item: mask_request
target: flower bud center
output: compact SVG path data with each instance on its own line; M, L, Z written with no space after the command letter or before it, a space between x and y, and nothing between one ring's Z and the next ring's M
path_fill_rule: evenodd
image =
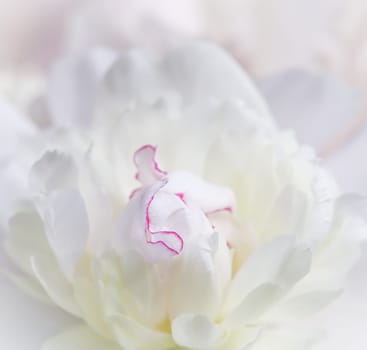
M156 159L156 147L149 145L144 145L134 153L134 161L137 171L135 178L142 184L130 194L130 205L139 206L138 213L143 213L145 242L149 246L155 246L159 249L163 249L170 255L178 255L183 251L186 241L195 240L213 233L214 229L207 216L223 211L232 212L235 203L233 192L229 189L212 184L188 172L182 171L167 172L160 168ZM140 221L143 217L139 215Z

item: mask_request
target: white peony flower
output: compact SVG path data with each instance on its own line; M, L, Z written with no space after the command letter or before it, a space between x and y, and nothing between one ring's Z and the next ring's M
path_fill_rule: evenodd
M366 229L364 201L353 195L341 195L331 176L321 167L311 148L298 144L291 132L278 130L262 100L240 68L222 52L208 45L195 45L170 53L160 61L138 51L98 60L86 74L83 64L71 75L63 62L57 69L63 69L64 74L53 74L50 101L54 126L34 134L38 141L27 145L27 152L17 150L24 157L11 158L6 167L15 164L27 169L20 175L18 202L9 203L6 213L11 212L5 246L14 268L8 272L12 279L35 297L58 307L59 311L70 315L70 328L47 340L42 346L43 350L75 349L118 350L165 350L182 349L205 350L277 350L310 349L320 336L304 321L342 292L344 277L358 256L360 240ZM68 113L63 113L66 102Z

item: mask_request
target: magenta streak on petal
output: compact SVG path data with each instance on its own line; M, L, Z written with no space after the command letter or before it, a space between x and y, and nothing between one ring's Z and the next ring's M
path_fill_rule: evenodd
M207 215L215 214L219 212L225 211L231 213L233 213L233 208L231 206L227 206L229 207L220 208L204 213Z
M141 187L138 188L134 189L130 194L128 198L129 198L130 201L141 189Z
M185 194L181 192L179 192L174 194L178 197L179 197L182 202L186 204L185 197L184 199L185 195Z
M157 234L170 235L174 236L179 242L179 246L180 246L179 250L177 250L171 247L165 242L161 240L155 241L150 240L146 238L148 244L160 244L162 245L168 250L175 255L177 255L181 253L183 249L184 245L184 241L183 239L177 232L173 231L151 231L150 226L151 223L149 211L151 205L154 200L157 193L165 186L167 182L164 182L162 186L151 196L147 204L145 214L145 233L150 235L153 236Z
M151 170L157 180L161 179L163 176L167 175L167 172L159 168L159 166L155 158L157 148L155 146L147 144L141 147L136 151L135 151L133 159L135 165L138 171L135 175L135 179L139 181L140 181L140 172L138 158L141 154L148 151L152 152L151 162L150 166L151 166L150 170Z

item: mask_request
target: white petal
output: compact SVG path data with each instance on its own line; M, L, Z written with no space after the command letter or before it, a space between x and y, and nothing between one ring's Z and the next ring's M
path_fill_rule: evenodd
M217 268L214 259L215 254L213 247L210 246L212 242L209 237L208 241L192 245L185 250L181 255L177 257L173 271L173 284L170 290L170 296L168 299L170 303L169 312L171 319L182 313L197 313L212 318L216 316L221 299L222 286L219 282L223 276L218 276L218 272L223 270Z
M80 313L79 307L75 300L72 286L67 281L58 267L52 256L39 254L36 256L32 257L30 262L34 274L51 300L57 305L69 313L78 317Z
M27 117L22 115L14 108L8 103L4 100L0 98L0 135L1 143L0 154L0 158L3 162L3 157L12 154L16 151L17 144L24 138L32 136L36 134L36 128Z
M240 303L251 292L262 285L266 285L269 283L285 291L289 288L307 273L310 267L311 259L311 252L306 248L294 246L292 239L288 236L281 236L262 246L250 256L243 266L234 277L227 296L226 308L230 310Z
M33 211L27 212L20 212L13 217L10 222L11 233L7 242L6 247L9 254L13 261L25 272L39 282L52 301L72 314L78 314L78 308L75 304L71 287L69 283L65 278L63 273L60 269L59 265L54 256L47 240L43 227L42 222L37 214Z
M172 335L177 345L190 349L200 350L218 348L225 340L225 335L223 330L218 326L211 322L210 320L203 316L192 314L185 314L177 317L172 321Z
M9 222L10 234L5 244L7 252L15 264L28 274L32 275L32 271L30 262L32 256L41 253L45 254L50 252L50 248L44 232L44 228L41 219L35 210L19 212L11 218Z
M76 326L65 332L49 340L42 346L41 350L106 350L122 350L119 346L112 342L108 340L103 338L94 332L87 326L79 325L81 326Z
M305 319L311 316L318 312L329 304L333 302L340 296L342 292L340 289L336 291L318 291L310 292L288 298L277 305L274 308L266 318L272 321L283 321Z
M109 321L112 325L115 337L123 349L145 350L148 344L150 350L169 350L174 349L174 343L170 333L168 333L152 329L147 327L133 319L120 314L118 315L109 315Z
M168 173L160 169L158 164L155 158L156 156L156 147L149 145L144 145L135 152L134 157L134 162L137 169L136 178L143 186L149 185L160 179Z
M58 190L69 187L75 187L77 182L77 171L76 166L72 158L69 156L56 151L47 151L32 167L29 176L29 181L31 189L37 194L49 194L51 191Z
M0 276L0 306L1 310L0 325L0 341L3 348L9 350L39 350L44 341L49 337L61 331L67 326L75 322L75 320L66 314L60 309L46 305L24 294L11 283Z
M35 136L37 132L36 128L27 117L22 115L4 100L0 99L0 138L1 142L0 151L0 190L2 197L0 204L0 225L6 227L9 216L12 215L16 200L25 193L27 184L28 161L25 161L28 155L29 144L27 144L30 139Z
M161 182L157 182L149 187L143 189L136 194L130 201L122 215L120 224L113 240L113 249L123 255L125 250L134 250L140 253L148 261L155 262L169 258L180 253L184 246L184 241L177 229L177 223L173 220L173 227L167 227L170 216L183 210L184 205L180 199L173 194L164 193L161 189L165 184ZM159 234L162 233L163 237Z
M288 252L291 246L291 240L287 237L279 237L261 247L250 256L246 262L236 274L233 279L227 297L227 308L230 309L239 304L244 297L252 290L260 286L261 284L272 281L275 274Z
M353 123L353 118L357 118L361 103L361 97L356 90L340 81L328 76L315 74L305 71L294 71L285 72L270 78L260 81L259 86L273 113L280 126L295 129L300 141L314 146L320 151L331 145L339 135L344 135ZM334 174L344 191L367 193L366 174L366 167L360 161L367 143L366 128L361 128L352 139L336 148L332 154L324 159L325 165ZM358 169L358 171L351 171L351 169Z
M344 191L349 192L359 193L367 195L367 168L365 164L361 159L364 159L364 151L367 146L367 129L364 125L355 136L334 154L325 159L325 165L335 176Z
M95 49L89 51L85 54L78 56L73 56L67 57L55 64L52 70L49 85L49 103L51 111L51 116L55 123L62 126L72 126L83 127L90 126L93 121L96 95L100 79L114 60L115 58L115 53L111 51L102 49Z
M243 70L225 51L209 44L198 43L189 45L171 52L167 55L162 63L162 70L169 83L183 99L184 103L195 104L201 103L203 99L207 101L242 100L248 108L257 112L259 117L267 118L271 124L271 118L264 102Z
M243 300L240 305L235 308L233 312L231 312L225 319L223 324L227 327L238 327L243 326L247 324L254 324L262 314L268 310L276 301L278 301L284 292L283 287L277 284L267 283L256 288L247 295Z
M95 276L93 265L89 256L85 255L78 264L75 273L75 279L73 285L73 291L75 299L81 310L82 317L91 327L107 337L110 335L110 330L105 319L105 310L103 310L103 298L100 289L103 285L101 276ZM114 302L113 298L110 302ZM108 299L105 303L109 301Z
M164 189L172 193L181 194L184 201L195 203L204 213L208 214L220 211L233 211L235 206L235 200L233 192L228 188L217 186L191 174L183 171L169 172L168 178L168 182Z
M237 63L224 51L209 44L197 43L172 51L160 62L154 59L144 52L135 50L121 56L115 63L105 79L105 89L113 100L113 105L119 105L120 111L137 101L152 103L156 102L161 98L166 98L171 103L184 103L189 106L200 104L216 103L231 100L240 100L245 106L258 114L259 118L264 118L271 126L273 122L262 99L255 89L250 80Z
M104 78L104 93L103 97L107 100L107 105L114 107L115 103L119 107L124 106L128 106L137 101L153 103L157 100L164 90L164 81L159 75L156 65L156 60L147 52L135 49L122 54L114 63Z
M328 244L322 246L314 251L314 260L309 274L296 285L291 294L302 294L307 292L320 291L337 291L344 287L346 276L357 262L361 252L361 241L365 239L366 235L365 227L366 223L365 200L353 195L345 195L338 199L335 205L336 209L331 228L328 237ZM360 209L356 208L361 205Z
M287 235L294 234L302 226L308 202L306 194L298 190L292 185L287 186L275 197L274 202L269 209L269 211L264 216L263 220L264 222L261 228L261 232L265 238L280 235Z
M47 151L33 166L30 172L29 179L30 185L36 197L36 203L39 211L45 223L45 230L48 241L55 255L58 259L62 269L68 278L71 279L73 274L75 264L80 256L86 248L89 234L89 224L86 206L78 189L78 175L76 166L74 160L69 156L55 151L51 152Z
M133 252L128 252L121 257L121 259L124 282L126 285L128 295L127 299L139 315L143 319L150 324L157 325L164 321L167 313L167 288L169 288L167 282L161 273L158 266L145 261L141 255Z
M300 329L296 328L290 324L286 324L283 328L265 329L259 338L250 349L253 350L307 350L314 349L314 345L317 344L322 336L321 332L316 330L304 328Z
M355 90L330 76L313 74L307 71L297 70L289 70L272 77L265 79L259 83L259 87L270 106L275 118L281 127L295 129L297 136L302 143L310 144L320 150L330 142L330 140L343 130L347 126L359 107L360 98Z
M365 347L367 343L367 336L365 327L367 320L367 304L364 296L358 296L353 293L348 291L341 298L324 310L316 317L315 316L312 320L313 325L325 330L326 334L324 339L319 345L315 347L315 350L323 350L327 349L340 350L348 349L353 350L359 350Z
M72 279L75 265L86 248L89 234L89 225L87 213L84 201L78 190L69 189L54 193L50 196L46 202L44 210L45 210L44 217L46 234L51 247L60 264L61 268L69 279Z

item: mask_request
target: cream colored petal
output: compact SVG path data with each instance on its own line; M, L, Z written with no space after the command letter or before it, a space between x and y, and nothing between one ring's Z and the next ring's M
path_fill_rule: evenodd
M98 334L94 333L91 329L84 325L80 325L73 328L47 341L41 348L41 350L106 350L121 350L121 348L115 343L99 336Z
M37 254L31 257L30 263L34 274L52 301L64 310L75 316L80 316L80 310L78 305L75 300L72 286L67 279L66 280L53 256L48 254Z
M216 274L221 270L216 267L214 259L215 252L212 246L213 242L210 239L202 244L192 244L173 262L174 266L172 270L172 281L169 290L170 295L168 299L169 303L169 314L171 319L182 313L195 313L203 315L213 319L216 314L221 301L222 286L217 282L223 277Z
M255 289L264 283L269 282L273 280L289 251L291 249L292 243L290 238L281 236L275 239L269 243L259 248L250 256L246 262L236 274L233 279L229 288L225 304L225 309L229 310L238 305L249 292Z
M171 334L157 330L152 329L147 327L131 318L124 315L112 314L109 317L109 321L111 322L115 337L117 341L123 349L140 350L146 350L148 344L150 350L170 350L174 349L174 343L172 339Z
M308 248L295 246L289 236L283 236L277 238L261 247L252 255L238 272L233 281L228 293L225 306L226 310L233 310L234 318L241 322L247 322L248 315L256 318L265 310L261 304L261 300L268 300L270 306L276 300L288 292L290 288L305 276L309 271L311 264L311 252ZM255 300L260 304L260 311L256 311L253 316L245 310L248 308L257 308Z
M46 238L42 221L38 214L34 209L31 208L27 211L19 212L11 218L9 222L10 234L5 243L5 247L7 252L15 264L16 264L25 272L33 276L33 272L31 266L31 257L37 254L41 253L45 254L50 253L50 247Z
M308 350L313 349L315 345L319 342L323 335L320 331L305 327L306 328L297 328L293 325L287 324L282 327L277 327L265 329L263 331L257 340L252 347L249 348L252 350Z
M121 258L121 265L124 284L123 288L126 288L126 296L127 300L141 321L150 324L159 326L164 321L167 316L168 290L168 284L167 277L160 270L159 265L150 263L144 260L144 257L134 252L126 252Z
M202 350L217 349L226 341L226 333L217 325L216 325L204 316L193 314L184 314L175 318L172 322L172 336L176 343L176 344L188 349Z
M298 295L287 298L283 301L276 305L274 307L266 317L270 322L279 321L283 321L304 319L304 320L315 315L318 312L329 304L333 302L342 294L342 290L331 291L319 291L307 292L303 294Z
M64 309L74 315L79 314L77 305L75 303L71 285L62 272L47 240L41 220L37 213L31 209L27 212L20 212L13 217L10 222L11 233L7 242L6 246L8 253L16 265L17 265L25 272L37 281L42 287L51 300Z
M342 289L345 283L345 277L351 269L356 263L361 253L361 242L365 240L366 234L365 226L366 222L366 203L364 198L353 195L346 195L339 198L335 205L335 211L330 230L325 242L314 253L314 257L310 273L298 284L297 284L292 292L293 295L316 291L336 291Z

